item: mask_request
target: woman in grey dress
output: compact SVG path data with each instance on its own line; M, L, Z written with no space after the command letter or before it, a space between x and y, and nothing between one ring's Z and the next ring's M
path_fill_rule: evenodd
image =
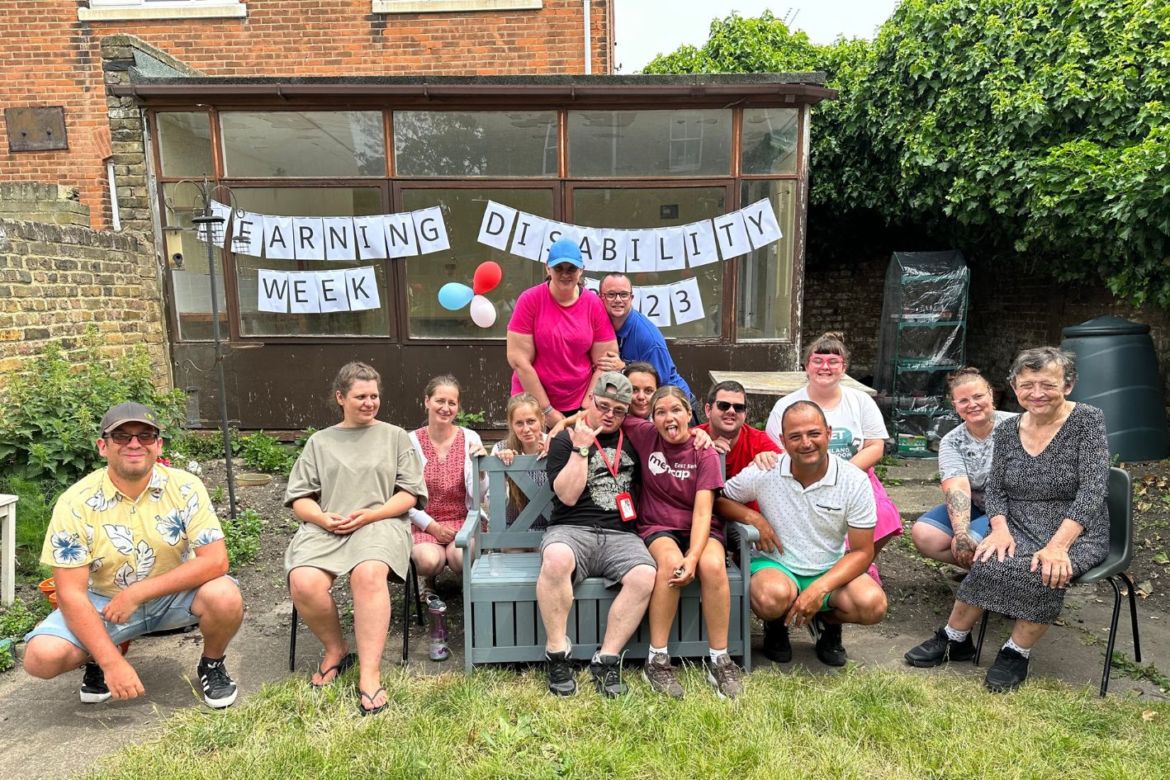
M1055 348L1045 347L1023 351L1014 362L1008 379L1025 413L996 427L992 465L986 490L986 509L992 530L977 546L971 571L960 587L948 624L906 656L965 661L975 654L969 633L985 608L1015 618L1012 634L987 672L986 686L994 692L1012 690L1026 679L1032 647L1060 614L1066 589L1073 578L1101 562L1107 553L1109 530L1105 500L1109 458L1103 414L1099 409L1067 400L1076 377L1072 355Z
M386 708L387 698L380 682L380 664L391 615L387 578L391 570L403 582L408 574L411 541L407 511L425 506L427 494L420 461L404 429L375 419L380 407L381 381L376 369L356 361L343 367L334 381L333 392L343 418L340 423L312 434L290 475L285 498L301 525L287 549L284 563L292 599L302 619L323 644L325 657L309 682L317 689L330 683L356 662L359 666L359 710L362 715L376 714ZM353 599L356 657L348 651L331 588L337 576L348 573Z

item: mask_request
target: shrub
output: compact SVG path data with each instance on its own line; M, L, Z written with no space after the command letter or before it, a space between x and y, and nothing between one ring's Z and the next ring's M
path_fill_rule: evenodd
M102 461L95 446L100 418L109 407L131 399L152 407L166 430L178 430L186 399L181 391L162 392L153 385L152 364L145 348L140 347L112 361L101 352L98 331L92 327L87 330L80 349L66 357L58 344L49 344L28 370L11 378L0 399L0 477L47 481L65 487L96 468Z
M15 542L18 575L33 576L40 572L39 558L42 545L56 499L62 488L51 481L28 480L21 477L12 477L0 481L0 491L18 496Z
M246 509L239 513L234 521L229 518L221 520L231 568L234 570L255 560L260 550L260 537L263 521L259 513L251 509Z
M261 472L287 474L291 469L296 459L295 453L276 439L261 432L247 435L241 438L238 454L248 468Z
M34 601L31 607L18 598L8 607L0 611L0 639L9 638L21 638L51 612L51 607L46 599L38 598Z

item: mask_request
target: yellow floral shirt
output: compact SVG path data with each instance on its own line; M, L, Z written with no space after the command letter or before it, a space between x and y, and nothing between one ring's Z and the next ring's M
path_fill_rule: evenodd
M224 535L203 483L191 473L155 464L149 487L135 500L120 493L109 478L106 467L91 473L64 492L56 504L42 550L41 563L54 568L90 567L89 589L110 598L133 583L174 569L190 557L195 549L222 539Z

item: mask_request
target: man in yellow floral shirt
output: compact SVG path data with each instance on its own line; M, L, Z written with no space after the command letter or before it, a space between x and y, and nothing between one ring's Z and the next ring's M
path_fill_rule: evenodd
M223 664L227 646L239 628L243 613L242 597L234 580L227 576L228 558L224 536L203 483L190 473L156 464L162 450L161 431L155 413L141 404L129 402L112 407L103 417L97 448L108 464L71 486L57 501L43 547L40 562L54 570L59 607L28 635L23 667L31 675L47 680L86 664L80 695L83 704L133 698L146 693L137 673L117 646L143 634L198 624L205 642L198 672L206 704L217 709L233 704L238 690Z

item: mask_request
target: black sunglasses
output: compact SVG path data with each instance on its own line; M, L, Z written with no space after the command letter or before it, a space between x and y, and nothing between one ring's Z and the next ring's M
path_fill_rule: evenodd
M746 403L733 403L721 400L715 402L715 406L719 411L724 412L728 411L729 409L733 409L737 413L744 413L746 409Z
M144 431L136 433L130 433L118 430L105 435L105 437L120 445L128 444L132 438L137 438L138 442L143 445L150 445L157 441L161 435L158 431Z

